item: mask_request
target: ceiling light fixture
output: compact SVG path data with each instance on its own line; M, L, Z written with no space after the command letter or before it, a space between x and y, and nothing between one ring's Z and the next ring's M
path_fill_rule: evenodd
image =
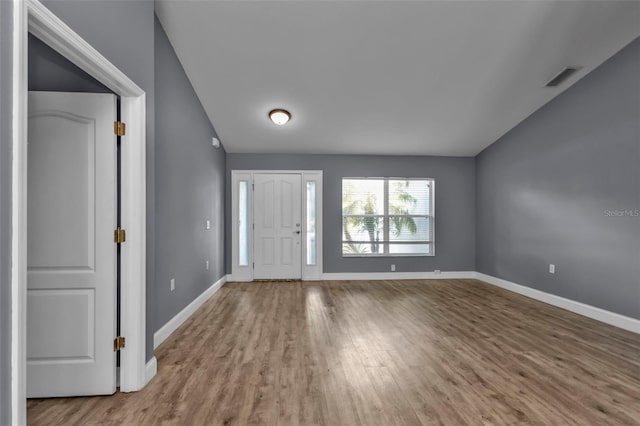
M282 109L274 109L269 112L269 118L277 125L283 125L287 123L290 119L291 118L291 114L286 110Z

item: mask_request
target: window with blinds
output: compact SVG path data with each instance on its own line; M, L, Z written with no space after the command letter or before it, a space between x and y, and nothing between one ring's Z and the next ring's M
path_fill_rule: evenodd
M344 256L434 256L434 179L400 178L342 178L342 252Z

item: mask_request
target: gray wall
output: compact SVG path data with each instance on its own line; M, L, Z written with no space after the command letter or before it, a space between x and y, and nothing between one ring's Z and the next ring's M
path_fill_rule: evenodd
M11 123L12 99L12 14L13 2L0 1L0 425L6 425L10 424L11 413L10 409L11 397L10 393L11 377L10 369L11 349L11 284L10 280L11 228L10 218L11 210L11 152L12 144L11 139L12 127Z
M524 121L477 157L477 271L634 318L640 318L640 219L637 215L640 206L640 39L636 39L619 53ZM636 215L611 216L606 211L633 210ZM556 265L555 276L547 273L550 262Z
M225 275L224 254L224 187L226 154L223 147L216 149L212 147L211 140L216 134L181 65L160 23L156 18L155 27L156 143L156 235L161 236L156 247L156 311L155 330L162 326L216 281ZM176 279L176 291L170 292L170 278ZM208 218L211 222L211 229L206 231L205 222ZM210 260L210 270L206 270L205 261Z
M146 92L147 146L147 314L146 358L150 359L153 355L153 324L155 316L155 282L154 278L155 268L155 241L154 208L155 204L154 173L154 133L155 129L154 122L154 5L153 0L133 0L123 1L101 0L84 1L70 0L44 0L43 2L48 8L136 83Z
M396 264L397 272L431 271L438 269L445 271L475 271L475 167L473 158L455 157L317 155L227 154L227 205L226 243L227 253L231 253L231 201L230 178L232 170L254 169L259 170L294 169L323 171L323 242L324 272L389 272L391 263ZM365 258L341 257L341 186L342 178L360 176L430 177L435 179L436 193L436 219L435 223L436 253L435 257L403 257ZM231 259L228 255L226 269L231 273Z
M28 86L30 91L53 91L99 93L112 93L112 91L40 40L31 34L29 34L28 47Z

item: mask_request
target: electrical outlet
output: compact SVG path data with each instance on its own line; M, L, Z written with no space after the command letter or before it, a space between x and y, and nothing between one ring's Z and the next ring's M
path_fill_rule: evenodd
M441 274L441 270L434 270L434 274Z
M173 291L175 290L175 278L172 278L170 281L170 290Z
M549 273L554 274L555 274L555 265L553 264L549 264Z
M205 263L206 267L206 270L209 270L209 263L208 259Z
M211 229L211 224L210 220L206 220L206 228L207 230Z
M396 266L395 264L391 264L391 271L394 272L396 271Z

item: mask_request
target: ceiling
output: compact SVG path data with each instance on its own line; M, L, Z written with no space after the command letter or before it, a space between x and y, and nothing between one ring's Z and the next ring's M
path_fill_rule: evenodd
M297 153L473 156L640 35L640 2L628 1L230 1L155 0L157 14L191 82L228 153ZM583 67L557 89L543 86L566 66ZM286 126L275 126L266 115L273 108L288 108L293 118Z

